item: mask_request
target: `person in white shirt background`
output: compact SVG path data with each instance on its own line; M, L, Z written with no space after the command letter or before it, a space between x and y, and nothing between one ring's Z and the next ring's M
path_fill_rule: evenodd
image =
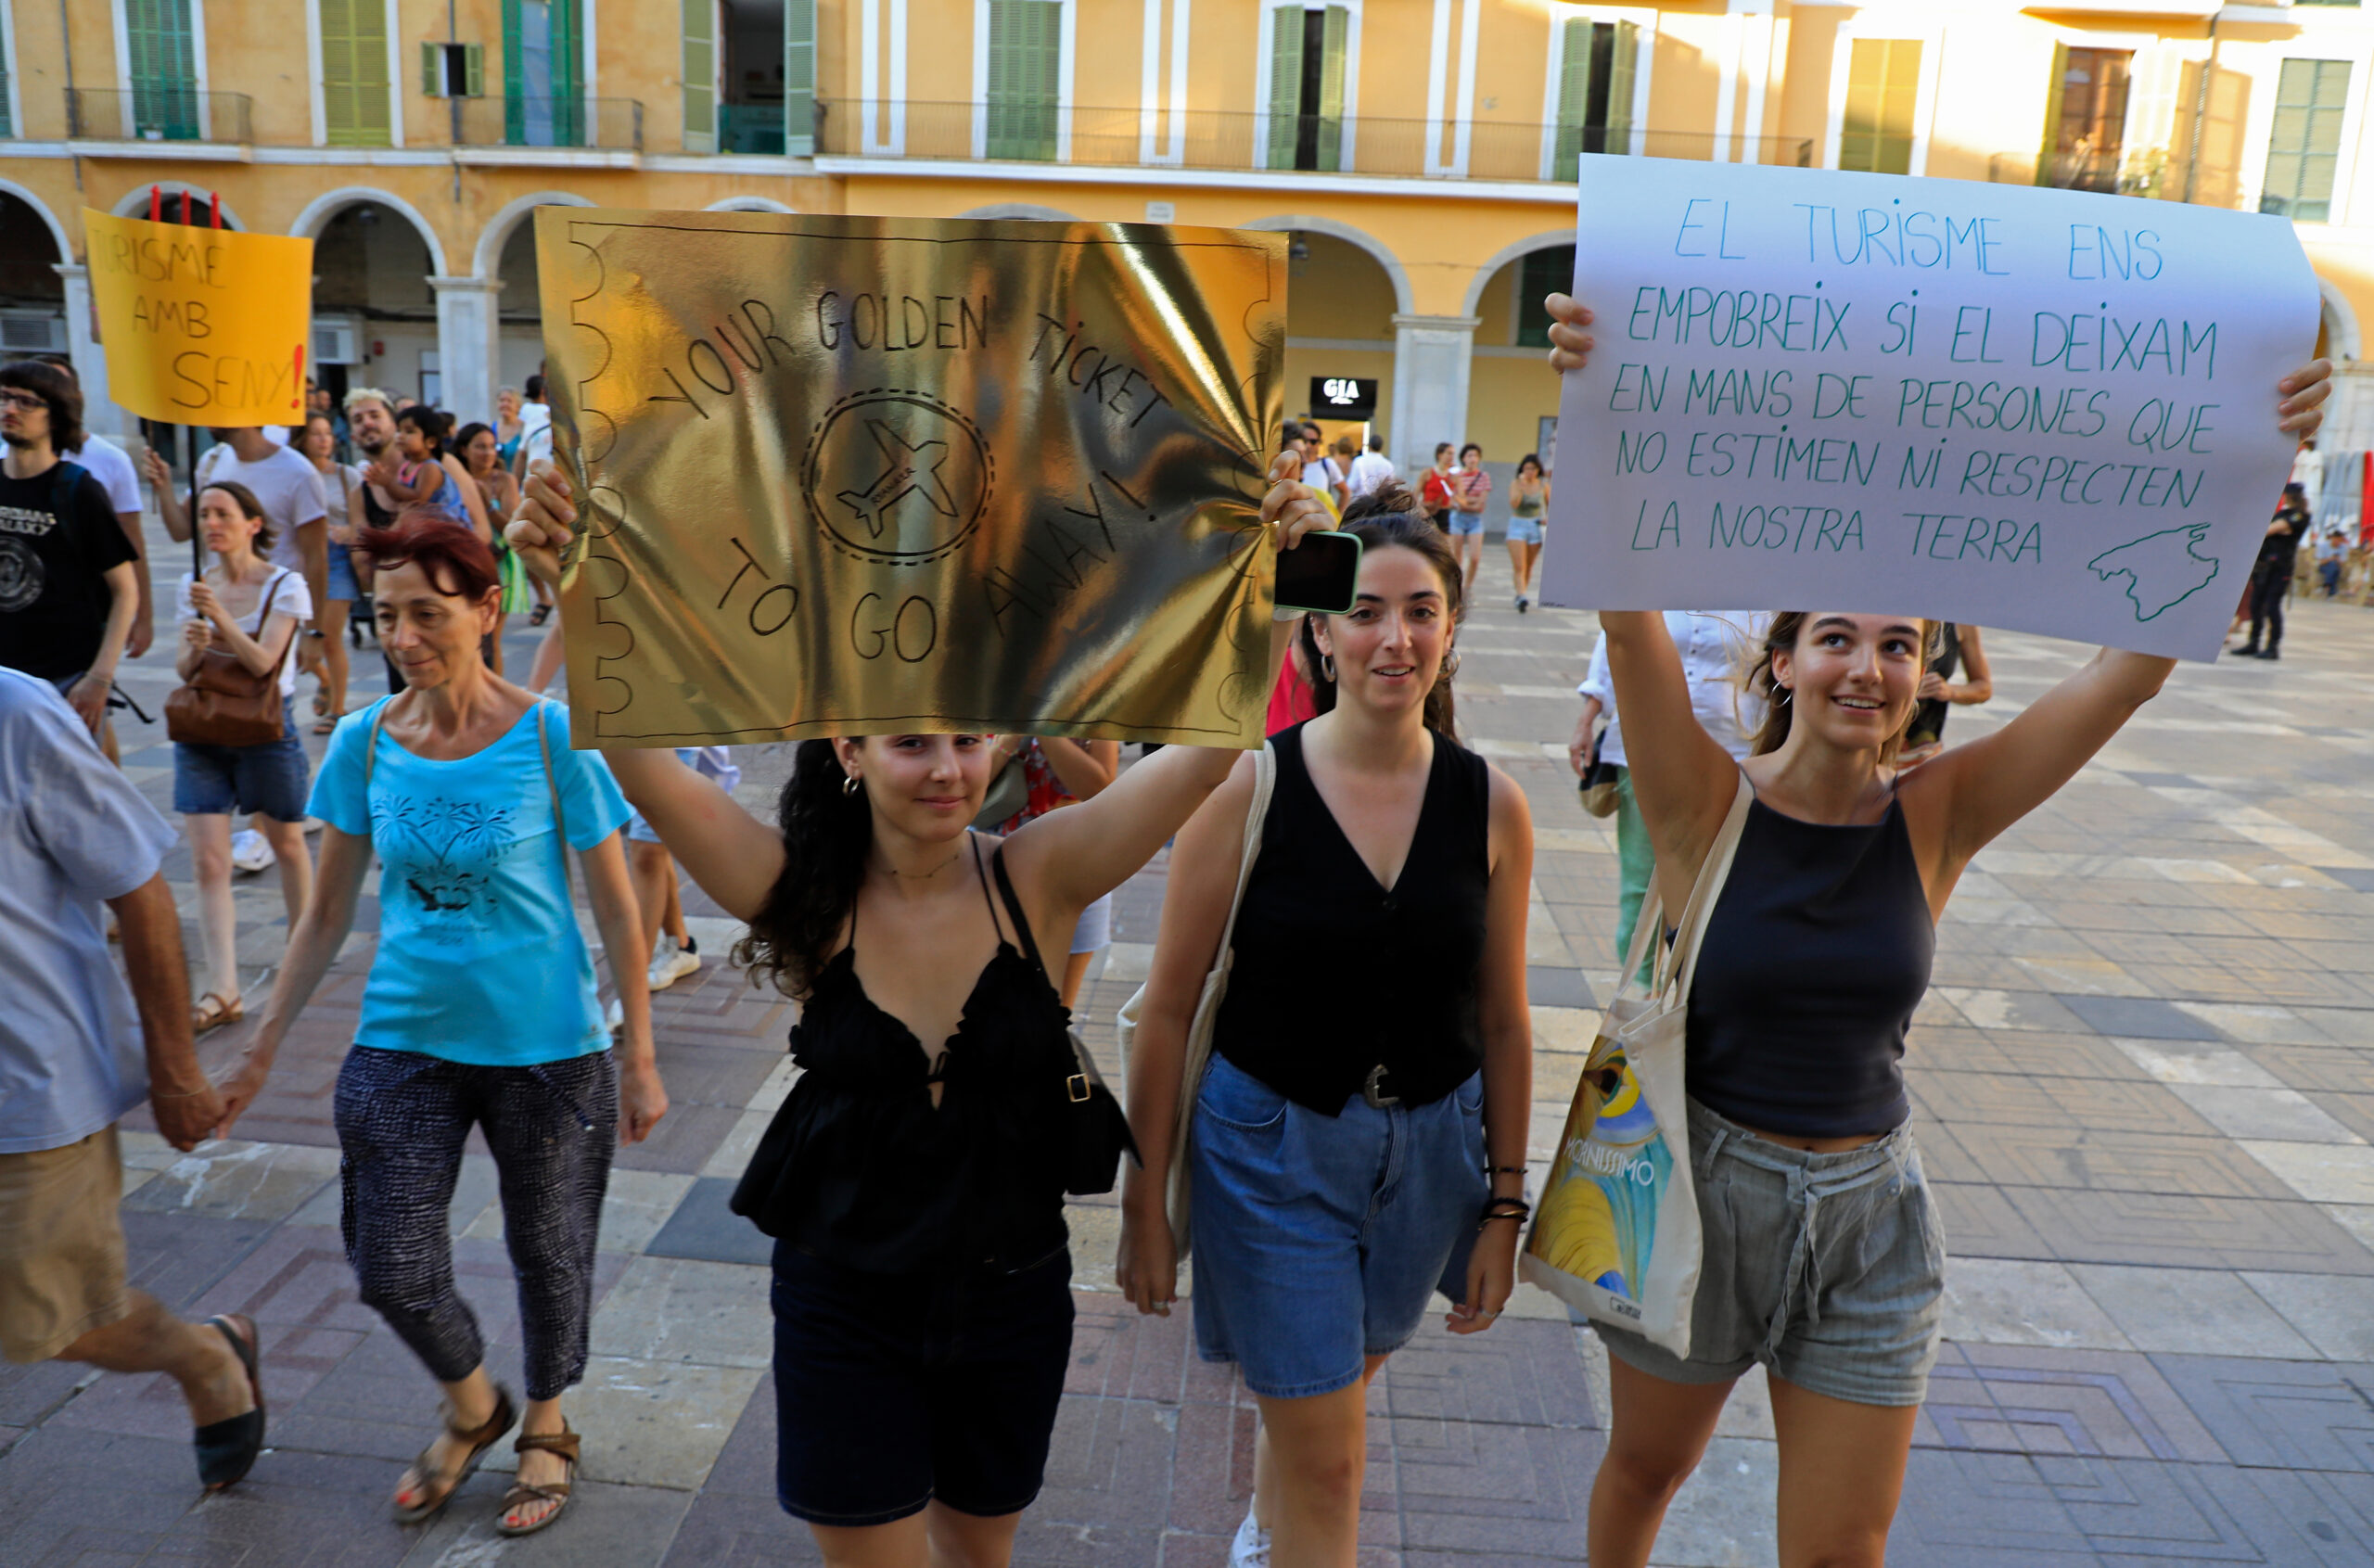
M1398 477L1396 466L1384 453L1385 440L1382 435L1372 434L1368 440L1368 449L1352 461L1347 481L1349 497L1354 500L1372 492Z
M1696 612L1665 611L1666 627L1680 655L1694 715L1704 729L1737 760L1746 759L1751 738L1763 722L1763 703L1744 692L1742 682L1751 655L1759 647L1772 612ZM1616 770L1617 825L1620 885L1616 951L1626 951L1653 870L1653 851L1633 792L1615 698L1605 636L1600 638L1586 680L1576 688L1585 704L1569 747L1569 761L1579 779L1599 760ZM1594 734L1602 717L1607 720L1604 731Z

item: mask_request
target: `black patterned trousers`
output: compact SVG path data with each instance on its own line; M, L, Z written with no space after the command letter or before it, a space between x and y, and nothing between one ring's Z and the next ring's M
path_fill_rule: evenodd
M581 1380L585 1364L598 1227L616 1140L619 1081L609 1051L525 1067L483 1066L357 1045L347 1056L335 1090L335 1121L342 1154L342 1238L364 1303L377 1309L440 1382L459 1382L482 1363L485 1341L454 1281L449 1210L469 1130L482 1128L498 1173L505 1237L517 1281L528 1398L549 1400Z

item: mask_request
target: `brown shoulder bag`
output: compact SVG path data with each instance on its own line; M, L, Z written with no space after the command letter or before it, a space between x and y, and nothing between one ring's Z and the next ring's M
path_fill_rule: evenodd
M254 674L221 642L219 631L210 631L211 641L189 681L171 693L163 708L169 739L176 743L241 747L277 742L286 735L286 716L278 677L296 638L264 675ZM273 579L258 615L259 633L268 627L272 604L286 572Z

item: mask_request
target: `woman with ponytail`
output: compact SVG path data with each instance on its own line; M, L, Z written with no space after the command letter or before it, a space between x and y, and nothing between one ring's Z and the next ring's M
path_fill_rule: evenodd
M1455 739L1452 681L1464 581L1451 542L1398 484L1354 501L1344 525L1365 546L1351 611L1303 618L1299 647L1320 716L1274 734L1275 783L1231 938L1232 967L1201 1082L1182 1081L1190 1024L1224 937L1255 794L1248 772L1230 779L1180 835L1130 1064L1130 1108L1139 1128L1173 1127L1181 1095L1193 1102L1188 1149L1196 1344L1206 1360L1236 1362L1261 1411L1254 1504L1233 1544L1233 1563L1347 1568L1354 1560L1365 1456L1364 1388L1389 1355L1416 1333L1437 1287L1454 1303L1447 1325L1461 1334L1489 1329L1510 1295L1522 1222L1532 1049L1524 953L1533 837L1521 789ZM1169 1143L1147 1138L1143 1168L1126 1172L1117 1278L1141 1312L1168 1312L1181 1247L1167 1214Z
M1079 804L1036 818L1002 840L969 831L991 779L992 735L915 733L801 742L772 827L663 749L606 752L623 791L698 886L751 929L736 958L803 1003L790 1049L803 1071L734 1204L773 1236L779 1501L810 1525L831 1565L1006 1564L1021 1511L1039 1490L1069 1355L1072 1319L1062 1167L1066 1079L1077 1074L1061 1001L1040 955L1074 930L1082 911L1139 870L1224 780L1250 778L1252 761L1237 751L1171 745ZM551 580L577 516L567 478L539 463L509 536L533 571ZM1329 520L1295 459L1276 462L1260 514L1287 548ZM1290 622L1272 636L1272 672Z
M1779 1561L1875 1568L1882 1562L1942 1323L1944 1242L1910 1130L1901 1063L1908 1026L1929 985L1936 920L1975 853L2059 791L2163 685L2175 661L2107 648L1997 730L1905 771L1896 766L1939 625L1915 617L1794 610L1773 617L1748 682L1766 713L1745 762L1735 762L1695 717L1681 659L1659 613L1600 612L1633 783L1665 911L1680 911L1742 791L1750 797L1731 860L1697 946L1687 1021L1688 1124L1704 1243L1686 1359L1623 1329L1597 1325L1610 1353L1612 1430L1590 1499L1588 1549L1592 1568L1641 1568L1668 1504L1700 1460L1734 1382L1755 1363L1767 1367L1779 1450ZM2279 428L2307 436L2318 426L2331 367L2316 361L2278 384ZM1589 309L1551 294L1552 368L1579 370L1591 345Z

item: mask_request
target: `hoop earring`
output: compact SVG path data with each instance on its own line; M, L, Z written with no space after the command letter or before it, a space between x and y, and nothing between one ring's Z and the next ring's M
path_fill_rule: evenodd
M1440 669L1440 678L1447 680L1454 678L1461 667L1461 657L1457 649L1453 648L1447 654Z
M1786 705L1793 699L1793 687L1775 683L1773 702L1776 706Z
M861 778L855 773L846 773L841 790L845 797L851 796L857 793L861 786Z
M1323 675L1327 683L1333 685L1337 683L1337 673L1335 664L1332 655L1322 655L1321 662Z

